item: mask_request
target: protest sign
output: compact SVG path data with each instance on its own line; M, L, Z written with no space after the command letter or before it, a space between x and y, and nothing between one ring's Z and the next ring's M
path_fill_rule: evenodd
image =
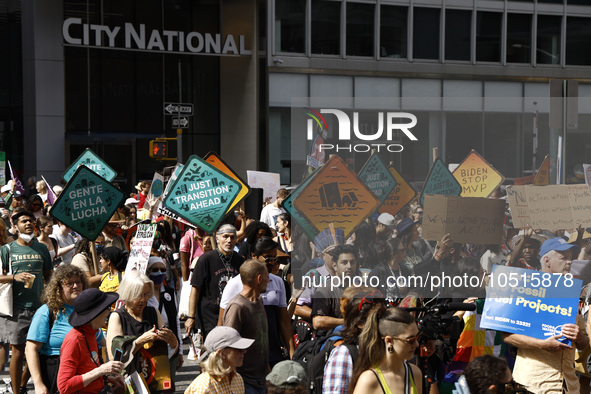
M523 228L528 225L535 229L566 230L576 228L580 225L586 227L591 227L591 190L584 184L578 185L550 185L541 187L537 186L507 186L508 201L510 206L513 223L515 227Z
M454 171L453 175L462 188L461 197L488 197L498 186L502 184L505 178L489 163L479 154L473 149L469 154L459 165Z
M389 170L396 182L396 185L385 200L378 210L381 213L388 213L394 216L416 197L417 193L411 185L405 181L401 175L396 171L394 167L390 166Z
M530 176L521 177L517 178L514 179L514 184L517 185L523 185L534 184L535 177L534 175L530 175Z
M251 188L259 188L263 189L263 202L268 198L270 201L274 201L276 197L277 192L280 188L280 174L276 173L264 172L247 170L247 174L248 184Z
M380 155L374 153L370 157L359 173L359 177L378 199L379 199L382 204L396 185L396 181L388 169L379 156Z
M172 184L177 178L183 168L183 164L177 163L172 170L170 176L164 176L165 187L163 193L162 198L159 202L157 210L158 213L171 218L171 219L176 220L190 227L194 228L195 226L182 218L178 215L162 205L162 201L166 198Z
M194 225L211 234L217 227L225 215L228 208L240 190L240 184L235 180L197 156L193 154L184 166L181 172L170 188L169 192L163 201L163 205L170 210Z
M96 173L103 178L110 182L116 177L117 173L101 158L95 153L91 149L87 148L66 170L62 176L62 178L68 183L79 166L80 165L84 165Z
M447 168L441 159L436 158L431 169L430 170L421 193L419 201L422 206L424 206L424 198L426 194L459 196L462 192L462 188L458 182Z
M546 155L544 160L542 164L538 170L534 181L534 184L540 186L549 185L550 181L549 166L550 164L549 155Z
M89 240L93 242L116 211L124 196L121 191L96 173L85 166L79 166L49 212L51 216L63 223Z
M426 195L422 223L422 237L427 240L440 240L445 234L449 233L455 242L481 244L502 244L505 204L504 200L484 198L471 198L451 196L431 195Z
M133 243L129 256L125 271L126 273L135 270L145 273L150 255L152 245L156 231L156 224L139 224L137 227Z
M328 228L331 223L337 228L343 228L346 239L358 225L376 210L381 203L366 186L338 155L334 155L317 171L310 181L295 198L293 205L315 228L318 233Z
M507 266L494 265L491 275L481 321L481 327L501 331L521 334L540 339L545 339L555 335L559 335L564 324L576 322L582 281L568 276L553 274Z
M304 179L304 181L293 190L282 202L282 206L291 217L292 219L292 226L297 223L311 240L315 238L318 233L314 226L310 224L306 218L293 206L293 201L299 194L308 184L313 178L318 171L318 167L314 172Z
M164 189L164 177L160 174L156 172L155 171L152 181L150 189L148 195L148 199L150 200L159 198L163 195Z
M250 188L241 177L230 168L217 153L213 152L209 152L204 158L206 161L235 180L240 184L240 190L238 194L232 202L227 212L229 212L243 199L247 197L250 193Z
M588 187L591 189L591 165L589 164L583 164L585 180Z

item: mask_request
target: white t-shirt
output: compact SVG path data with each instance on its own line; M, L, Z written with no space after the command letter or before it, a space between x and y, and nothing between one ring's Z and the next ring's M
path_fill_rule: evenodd
M506 265L508 260L506 255L501 252L497 254L493 253L489 248L482 256L480 262L483 269L490 273L492 269L493 264L500 265Z
M267 225L277 231L276 224L277 217L281 214L287 212L282 208L277 208L272 204L268 204L262 209L261 214L260 221L266 223Z
M261 297L264 305L283 307L287 307L285 288L283 280L274 274L269 274L269 278L270 280L266 292L261 294ZM230 301L243 290L243 285L239 274L228 281L224 289L220 303L220 308L225 309Z

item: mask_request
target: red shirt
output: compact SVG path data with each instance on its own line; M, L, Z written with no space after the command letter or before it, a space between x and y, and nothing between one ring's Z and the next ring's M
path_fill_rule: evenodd
M89 324L80 327L74 328L66 335L61 347L60 366L57 379L58 390L61 394L76 393L98 393L105 386L101 376L84 387L82 375L96 368L100 363L98 355L98 347L96 339L96 330L93 330ZM96 365L91 357L95 357ZM93 354L89 353L89 347ZM83 337L86 336L87 342Z

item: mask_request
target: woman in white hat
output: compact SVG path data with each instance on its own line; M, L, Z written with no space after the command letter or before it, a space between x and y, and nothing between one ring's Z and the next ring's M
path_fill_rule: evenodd
M207 335L202 353L199 360L202 372L191 384L186 390L184 394L198 394L216 392L231 392L235 394L244 393L245 389L242 377L236 372L236 368L242 366L246 349L252 345L255 339L250 339L242 338L238 332L234 328L223 326L217 326Z

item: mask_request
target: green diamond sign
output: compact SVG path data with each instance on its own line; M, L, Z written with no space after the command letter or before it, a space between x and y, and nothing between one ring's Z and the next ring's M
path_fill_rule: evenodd
M396 181L386 166L378 155L379 154L372 154L360 172L359 177L380 201L382 205L390 193L396 185Z
M164 206L192 224L201 228L211 234L222 220L233 201L240 191L241 184L223 172L197 156L193 155L188 160L167 194L163 202Z
M79 166L50 210L50 215L91 241L95 240L116 210L118 206L124 198L124 194L105 179L85 166Z
M104 160L91 150L87 148L72 164L64 173L61 177L67 182L69 182L79 166L84 165L105 179L109 182L115 178L117 174Z

